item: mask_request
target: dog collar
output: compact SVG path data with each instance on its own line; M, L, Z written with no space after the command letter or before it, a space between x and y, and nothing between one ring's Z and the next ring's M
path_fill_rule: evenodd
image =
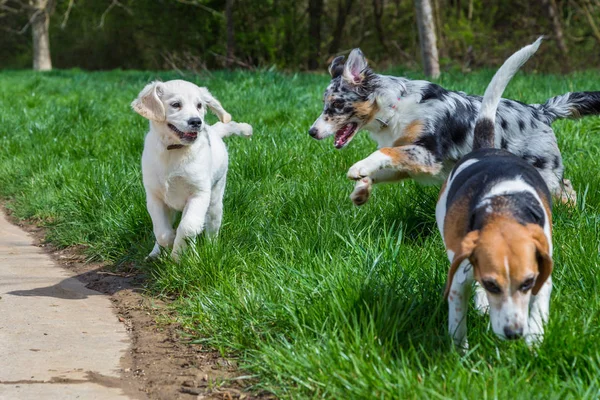
M384 120L380 118L376 118L376 120L380 125L380 129L387 128L389 125L389 121L391 120L399 102L400 102L402 96L398 94L397 99L397 101L389 106L389 108L392 112L392 115L385 122Z
M182 149L180 148L186 147L182 144L172 144L167 146L167 150Z

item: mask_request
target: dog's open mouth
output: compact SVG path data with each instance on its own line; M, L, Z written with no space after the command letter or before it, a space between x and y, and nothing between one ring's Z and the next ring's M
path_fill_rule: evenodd
M341 149L343 147L348 144L353 137L357 129L358 123L352 122L345 125L335 133L334 145L337 149Z
M198 132L196 131L184 132L178 129L173 125L172 124L168 124L169 128L173 130L176 134L177 133L180 138L192 141L196 139L198 134Z

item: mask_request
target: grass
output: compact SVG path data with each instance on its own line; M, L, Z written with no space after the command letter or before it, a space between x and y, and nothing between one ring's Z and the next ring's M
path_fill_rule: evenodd
M222 232L218 242L201 241L180 266L167 260L147 265L142 260L152 247L151 223L146 211L139 164L147 122L130 110L129 103L148 80L179 78L171 73L59 71L45 74L0 71L0 193L18 217L34 219L48 228L49 239L62 246L84 244L90 257L118 264L131 262L148 275L152 294L170 296L179 319L194 333L194 339L239 356L248 374L257 375L260 386L283 398L400 398L518 398L531 399L596 398L600 395L600 297L599 250L600 228L600 117L554 123L567 171L579 195L577 208L554 207L555 285L545 343L534 354L523 344L498 341L488 327L488 319L471 313L469 324L470 353L463 356L452 350L446 329L447 307L441 296L449 265L433 217L438 188L406 183L377 187L367 206L355 208L347 198L353 186L344 176L349 166L375 149L364 132L346 150L336 151L329 140L319 142L308 138L307 129L320 112L322 93L329 80L323 75L236 72L186 78L209 87L235 119L254 125L253 139L229 138L230 166ZM592 90L600 88L600 72L588 72L562 76L522 74L514 79L505 95L527 102L541 102L551 96L574 90ZM494 71L481 71L469 75L447 74L440 81L445 87L482 94Z

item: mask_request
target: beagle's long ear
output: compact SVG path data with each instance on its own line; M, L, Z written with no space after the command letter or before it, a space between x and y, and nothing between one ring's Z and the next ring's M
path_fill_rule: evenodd
M353 85L361 85L366 77L365 73L368 68L367 62L361 50L357 48L352 50L344 66L343 73L343 79L349 83Z
M328 71L332 78L336 78L342 74L344 70L344 61L345 57L343 56L337 56L332 62L328 68Z
M144 87L144 89L140 92L138 96L131 104L132 109L147 119L161 122L165 121L166 117L165 110L162 102L160 99L164 92L164 85L162 82L154 81Z
M475 230L468 233L463 239L461 244L461 248L460 253L455 256L452 262L448 275L446 287L444 293L444 299L447 299L451 288L455 273L463 261L471 256L474 250L477 245L479 237L479 231Z
M533 296L537 294L551 274L553 269L553 261L549 253L549 243L543 230L539 225L533 224L529 224L528 227L531 233L532 239L536 247L536 255L539 273L532 291Z
M208 107L219 119L222 123L227 123L231 121L231 115L225 111L220 102L205 88L200 88L202 98L206 103Z

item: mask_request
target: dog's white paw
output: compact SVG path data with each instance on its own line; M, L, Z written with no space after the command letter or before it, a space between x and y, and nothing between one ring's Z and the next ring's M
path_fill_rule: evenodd
M223 112L221 122L223 123L227 123L231 122L232 118L230 114L226 112Z
M350 198L355 205L359 206L365 204L369 199L372 188L372 182L371 178L365 177L357 182L353 191L350 196Z
M155 243L153 250L150 252L146 258L147 261L151 261L156 259L160 256L161 250L159 245L157 244L159 243Z
M484 315L489 313L489 302L485 291L477 281L475 284L475 292L474 301L476 310L480 315Z
M364 161L360 161L356 163L348 170L347 175L347 177L352 180L360 180L369 176L370 174L370 170Z
M243 136L248 137L252 136L253 132L253 129L251 125L246 123L239 123L240 131Z

